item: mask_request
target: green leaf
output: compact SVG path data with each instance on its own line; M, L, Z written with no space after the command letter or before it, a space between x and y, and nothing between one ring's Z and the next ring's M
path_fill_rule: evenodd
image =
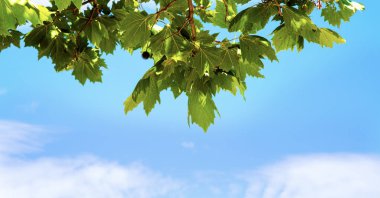
M254 63L250 63L246 61L241 61L239 65L235 67L236 75L241 81L244 81L247 75L254 77L261 78L265 77L260 73L260 71L263 67L263 65L256 64Z
M145 113L148 115L154 107L157 101L160 103L160 93L158 89L157 83L157 79L155 76L151 76L149 79L149 87L148 85L145 91L145 97L143 102Z
M78 8L80 9L82 6L82 0L72 0L73 4Z
M35 7L37 15L38 15L39 19L39 20L38 24L42 24L45 21L51 21L51 12L45 7L41 5L39 5ZM36 25L35 23L34 25Z
M62 10L66 8L70 5L72 1L70 0L55 0L55 5L57 6L58 10Z
M187 6L188 6L187 0L176 0L175 2L171 4L166 11L166 15L167 14L171 15L177 13L182 12L188 8ZM161 9L168 6L168 4L172 2L174 0L160 0L160 9ZM149 2L149 0L146 1Z
M125 100L124 105L124 110L125 114L127 114L138 106L141 101L139 102L134 101L132 98L132 96L130 96Z
M70 63L70 65L73 69L72 73L79 82L83 85L84 85L87 80L91 81L92 82L101 82L102 80L102 74L101 67L106 67L106 65L103 59L99 57L99 56L98 52L94 49L87 49L81 53L77 59Z
M195 67L197 71L199 76L201 77L206 74L209 74L211 70L220 65L221 61L221 57L222 53L221 49L215 47L201 46L200 46L194 57L191 60L191 64L194 69Z
M322 16L323 16L325 21L334 26L340 27L342 21L348 22L351 17L352 17L355 12L355 11L349 8L342 3L340 1L337 5L335 2L328 2L330 3L326 3L326 7L322 10L321 15Z
M308 16L293 7L283 6L283 16L287 30L290 31L290 34L295 34L300 35L310 42L314 42L318 40L318 28L311 20Z
M108 31L105 25L99 21L97 20L93 20L91 23L86 26L84 30L89 39L95 46L99 47L102 41L107 39L109 38Z
M152 26L153 19L152 15L145 16L137 12L131 12L127 14L126 15L124 19L124 20L120 22L119 27L121 32L122 31L123 32L121 38L122 46L125 48L138 48L144 45L148 40L150 36L150 30Z
M17 25L20 25L25 24L30 14L29 8L25 7L26 1L16 0L0 0L0 35L10 35L9 31L7 30L11 29L15 30Z
M195 123L198 125L206 132L210 125L214 123L215 116L215 112L219 113L214 102L210 94L206 94L202 92L194 90L194 91L188 94L188 123Z
M289 49L294 50L295 47L302 43L303 43L303 37L301 37L296 34L292 34L292 31L288 29L285 25L281 25L275 29L272 34L273 34L272 40L273 44L275 47L277 52ZM299 50L303 48L300 45L298 48ZM302 40L302 42L298 42L301 40Z
M40 36L42 35L43 36L38 38L41 39L37 42L39 43L33 43L34 45L38 50L38 57L39 59L45 56L52 59L53 63L56 64L56 68L65 68L65 67L73 58L73 48L69 47L69 43L68 42L64 37L62 33L60 33L56 30L52 30L46 29L50 31L44 33L36 34ZM43 33L43 27L42 29L41 27L42 31ZM48 27L50 26L46 26L44 27Z
M173 30L170 26L165 26L163 30L162 30L157 34L152 37L150 41L150 47L152 51L158 52L160 56L164 55L169 56L173 56L181 52L188 51L189 47L189 42L177 33L177 30Z
M51 25L42 25L36 27L30 32L26 35L24 42L25 42L25 46L29 46L38 47L40 43L45 40L49 39L51 38L48 38L50 34L49 33L51 30Z
M215 13L212 19L212 23L223 28L227 28L229 26L230 22L232 19L237 13L237 6L234 0L216 0L216 4ZM226 7L227 5L227 9L226 11Z
M362 11L363 10L365 9L364 5L361 4L350 0L340 0L340 2L341 2L348 8L355 12L358 10Z
M198 34L197 32L197 41L204 44L211 45L215 42L217 37L220 34L218 33L211 34L209 30L205 31L201 30Z
M254 34L265 27L269 20L271 16L272 16L277 13L276 9L272 6L270 6L263 4L258 4L258 5L251 7L248 8L238 13L235 17L231 22L228 30L231 32L240 31L244 33L249 33Z
M58 10L63 10L70 6L72 2L77 8L81 9L80 8L82 7L82 0L55 0L55 3L58 8Z
M237 49L230 49L226 48L222 50L220 60L221 60L220 65L219 67L225 71L230 71L234 66L238 66L239 64L239 60L240 58L237 53Z
M215 76L212 80L211 85L212 87L213 85L218 93L220 89L225 90L230 92L234 95L236 95L238 89L239 91L240 89L240 93L243 97L244 96L244 92L246 88L244 83L234 76L229 75L226 73L220 73L222 74L215 75Z
M12 29L15 30L17 26L25 24L29 20L33 25L42 24L43 21L47 21L51 19L50 17L50 13L46 7L40 6L34 6L30 5L27 1L23 0L0 0L0 35L9 35L8 30Z
M10 35L4 36L0 35L0 52L5 49L11 46L11 44L19 48L20 47L20 43L21 37L23 34L21 32L12 30L11 32L10 30Z
M124 104L125 106L125 113L129 112L129 111L138 106L139 103L143 102L145 113L148 115L154 107L157 101L160 103L160 92L157 85L158 79L155 75L153 71L153 74L150 69L144 76L137 84L131 96L126 100Z
M320 38L318 43L323 47L328 47L332 48L334 43L345 43L345 41L339 34L332 30L327 28L321 28L320 31Z
M108 33L108 39L103 38L99 44L99 48L104 52L107 54L113 54L116 48L118 39L117 35L117 31L112 32Z
M256 64L262 66L263 64L260 59L263 57L267 57L270 61L278 60L276 56L276 52L275 51L272 47L270 41L262 37L253 35L243 35L238 39L240 39L240 43L242 58L250 63Z

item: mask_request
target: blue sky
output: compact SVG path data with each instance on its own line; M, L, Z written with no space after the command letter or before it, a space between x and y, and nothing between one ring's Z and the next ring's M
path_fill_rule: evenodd
M123 101L132 91L136 83L153 62L142 60L138 52L132 56L121 50L105 58L110 69L104 70L103 83L80 85L69 72L56 73L49 59L37 60L37 52L31 48L10 48L0 53L0 134L0 144L0 159L5 156L6 160L0 160L0 175L7 176L0 183L9 183L13 173L7 163L21 160L20 171L28 175L27 168L32 167L44 177L43 171L46 167L59 178L57 171L77 165L82 172L93 166L105 169L137 173L133 178L154 182L167 187L167 191L155 187L151 189L151 183L147 182L135 191L125 193L120 186L120 196L145 197L161 196L166 197L219 197L223 194L232 197L279 197L277 193L272 194L267 191L278 174L291 189L293 183L299 190L301 183L292 170L305 170L305 176L320 169L320 174L335 175L338 187L342 176L372 184L380 181L380 159L380 85L379 71L380 41L377 37L380 27L376 1L362 1L366 6L366 10L355 15L349 23L344 23L339 31L348 42L330 49L308 44L303 52L280 52L279 57L280 62L267 63L263 73L267 78L247 80L248 88L245 101L240 97L222 94L215 99L221 115L206 134L196 125L187 126L187 100L183 96L175 101L169 92L161 93L162 101L147 118L141 106L126 116L123 112ZM368 193L366 197L380 197L380 191L369 187L356 192ZM106 185L101 182L85 186L89 180L82 177L84 190ZM352 170L363 171L363 177L347 176ZM11 195L11 185L8 190L0 190L0 195ZM306 197L308 190L289 197ZM256 187L267 193L258 195ZM8 134L20 133L17 139ZM103 182L112 183L115 177ZM326 181L316 177L313 181ZM321 198L332 194L320 194ZM325 162L328 169L314 167L323 167ZM353 190L359 184L352 184ZM27 181L27 176L19 179ZM71 175L80 175L73 171ZM114 167L115 162L119 167Z

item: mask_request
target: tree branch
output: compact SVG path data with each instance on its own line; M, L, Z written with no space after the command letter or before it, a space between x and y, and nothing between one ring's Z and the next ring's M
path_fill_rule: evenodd
M316 4L317 4L317 8L320 9L322 8L322 5L321 0L318 0Z
M225 22L227 22L227 18L229 14L228 7L228 0L223 0L223 1L225 8L225 13L226 11L225 18Z
M164 7L155 13L156 17L155 16L155 21L157 21L161 13L165 11L173 5L177 0L174 0L169 3Z
M283 14L282 13L281 6L278 2L277 0L274 0L275 4L278 8L278 13L281 17Z
M191 25L192 35L191 35L192 37L193 42L196 38L196 27L195 27L193 15L194 15L194 6L192 2L192 0L186 0L188 1L189 13L188 17L190 25Z
M93 5L94 7L92 9L90 17L85 24L78 33L78 35L81 35L79 34L85 30L85 29L93 19L94 17L95 12L98 12L99 13L98 7L97 0L93 0L91 1L95 4Z

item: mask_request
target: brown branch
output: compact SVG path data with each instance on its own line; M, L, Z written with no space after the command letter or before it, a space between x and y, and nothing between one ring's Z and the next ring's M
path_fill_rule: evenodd
M98 7L97 0L92 0L93 4L94 2L94 7L92 9L90 17L85 24L78 33L78 37L82 31L83 32L86 27L90 24L90 21L91 23L94 17L95 13L95 12L99 13Z
M320 9L322 8L322 5L321 0L318 0L316 4L317 4L317 8Z
M174 0L169 3L164 7L155 13L156 17L155 16L155 21L157 21L161 13L165 11L171 7L177 0Z
M227 22L227 18L229 14L228 7L228 0L223 0L223 1L225 8L225 13L226 11L225 18L225 22Z
M278 13L281 17L283 14L282 13L281 6L278 2L277 0L274 0L275 4L278 8Z
M193 16L194 14L194 6L192 2L192 0L186 0L188 1L189 13L188 17L190 25L191 25L192 35L191 35L192 37L193 42L196 38L196 29Z

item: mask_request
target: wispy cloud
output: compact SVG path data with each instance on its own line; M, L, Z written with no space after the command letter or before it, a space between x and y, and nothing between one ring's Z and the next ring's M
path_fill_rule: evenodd
M281 162L263 168L245 176L248 182L248 187L246 191L246 198L253 198L260 197L265 198L306 198L355 198L359 197L374 198L380 197L380 156L363 155L341 154L322 154L318 155L291 157Z
M0 197L25 198L54 198L59 197L82 198L97 198L110 197L114 198L131 197L141 198L150 197L180 197L182 192L182 183L174 179L152 170L140 164L122 165L115 162L101 159L94 156L81 156L70 158L40 158L31 160L21 159L12 154L22 153L35 150L38 146L33 138L36 133L42 131L41 127L31 125L17 122L5 121L0 121Z
M39 149L41 145L41 142L38 138L44 130L41 127L33 125L17 122L4 120L0 120L0 158L6 156L6 155L17 154L25 153L35 151Z
M186 149L194 149L195 147L195 143L193 142L187 141L185 141L181 143L181 146Z
M175 180L168 177L164 176L141 165L137 164L126 166L112 162L98 159L94 157L80 156L75 158L61 159L47 158L30 161L15 161L0 165L0 197L29 198L52 198L59 197L82 198L99 198L110 197L114 198L131 197L143 198L148 197L176 197L180 196L181 188L181 184Z

